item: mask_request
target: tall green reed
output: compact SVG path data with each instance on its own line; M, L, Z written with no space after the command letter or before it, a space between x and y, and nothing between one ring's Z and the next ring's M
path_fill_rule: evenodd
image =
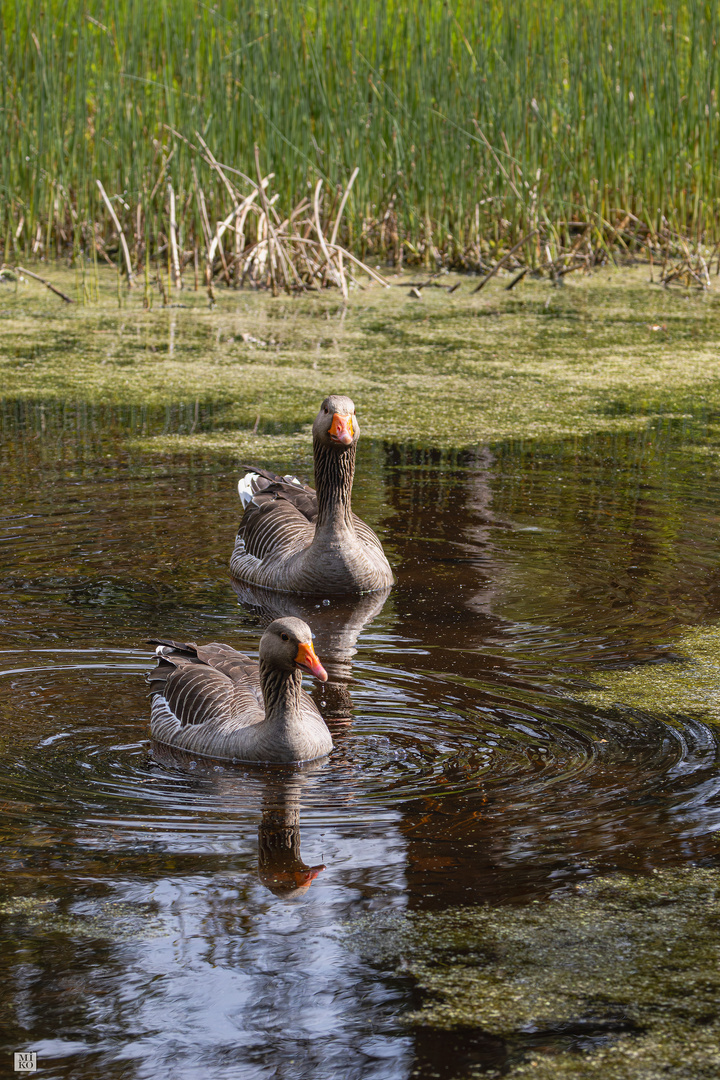
M135 208L143 196L157 235L167 217L167 179L172 180L186 246L201 232L191 167L198 169L212 222L228 213L228 195L220 179L188 146L200 131L218 160L254 177L254 144L259 144L264 169L273 171L281 205L293 206L320 176L332 188L360 168L345 214L346 241L359 249L417 257L430 248L457 262L470 247L517 239L537 224L560 242L569 221L604 223L629 212L654 230L666 219L687 235L713 240L719 235L720 175L715 160L720 121L719 7L700 0L426 0L408 6L395 0L267 0L263 3L216 0L211 6L185 0L26 0L0 0L0 107L5 135L0 164L0 236L22 255L71 250L77 232L87 246L93 222L108 223L94 180L101 178L131 236L137 231Z

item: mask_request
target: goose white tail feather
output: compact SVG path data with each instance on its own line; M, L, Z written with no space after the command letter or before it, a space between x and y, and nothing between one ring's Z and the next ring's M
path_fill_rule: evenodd
M244 509L253 499L253 484L258 478L258 474L250 472L248 473L238 481L238 493Z

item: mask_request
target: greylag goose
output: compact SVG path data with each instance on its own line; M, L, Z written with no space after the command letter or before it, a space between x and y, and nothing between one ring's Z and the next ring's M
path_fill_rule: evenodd
M328 754L333 747L332 738L314 702L302 690L302 670L308 671L323 683L328 677L314 650L309 627L301 620L290 617L275 620L268 626L260 641L259 663L224 644L212 643L204 646L166 641L154 641L159 664L148 676L152 691L151 737L159 743L191 754L223 761L285 763L312 760Z
M313 425L313 448L316 491L291 476L280 477L260 469L249 473L239 482L238 489L244 509L230 564L232 574L241 581L282 592L313 594L332 594L372 592L392 586L393 576L378 536L351 511L351 495L359 430L353 402L347 397L334 395L325 399Z

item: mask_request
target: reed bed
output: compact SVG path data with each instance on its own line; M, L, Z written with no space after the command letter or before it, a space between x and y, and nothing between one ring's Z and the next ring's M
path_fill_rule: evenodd
M355 275L377 274L377 263L492 271L546 272L556 280L620 254L651 258L659 280L708 287L720 237L720 172L716 165L720 118L720 6L697 0L422 0L412 6L388 0L247 3L121 0L0 0L0 100L5 136L0 163L0 240L5 266L69 256L82 269L99 259L120 268L128 282L167 290L191 279L212 290L218 282L298 289L336 285L345 292Z

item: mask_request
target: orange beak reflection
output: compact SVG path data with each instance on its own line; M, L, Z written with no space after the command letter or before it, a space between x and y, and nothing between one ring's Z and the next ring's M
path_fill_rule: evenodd
M327 673L320 662L314 650L312 643L299 643L297 654L294 661L296 665L309 672L321 682L326 682L328 678Z
M352 443L354 436L354 431L352 421L352 415L350 414L344 416L334 412L332 423L329 429L329 433L332 438L344 445L348 445Z

